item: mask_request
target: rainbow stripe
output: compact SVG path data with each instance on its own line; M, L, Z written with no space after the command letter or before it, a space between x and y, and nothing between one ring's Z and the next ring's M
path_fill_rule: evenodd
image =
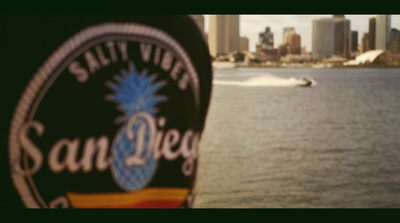
M181 207L187 196L189 191L187 188L148 188L138 192L116 193L85 194L67 192L67 196L69 200L72 207L77 208L177 208Z

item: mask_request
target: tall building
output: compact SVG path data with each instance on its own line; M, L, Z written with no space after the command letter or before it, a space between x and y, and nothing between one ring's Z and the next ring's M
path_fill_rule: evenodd
M390 46L389 48L392 54L393 55L400 54L400 31L396 29L392 28L391 31L391 35Z
M312 25L312 55L313 59L318 59L318 60L332 57L334 54L334 49L335 37L334 33L335 29L335 23L334 19L330 18L321 18L323 19L319 19L313 20Z
M301 54L301 39L300 35L296 34L297 33L293 33L288 35L288 42L287 42L290 46L290 54Z
M351 31L351 51L354 52L358 51L358 32L356 31Z
M341 14L334 14L332 17L335 19L344 19L345 17L345 15Z
M289 54L301 54L301 39L300 35L296 34L295 29L296 28L290 27L287 27L283 28L283 38L282 45L280 46L288 44L290 47Z
M259 32L259 37L258 42L256 45L256 58L261 61L277 61L279 60L278 49L274 49L274 35L271 31L270 27L266 27L264 32L260 33Z
M286 56L286 55L291 53L291 48L289 44L287 43L285 44L278 45L280 46L278 47L277 52L279 57Z
M389 49L391 26L391 16L389 15L379 15L377 16L376 17L376 29L375 44L375 48L378 50L385 50Z
M369 33L368 46L368 50L375 50L375 45L376 29L376 18L374 17L369 19L369 30L368 35Z
M229 15L226 20L227 20L228 27L227 31L229 38L229 48L228 52L234 51L238 51L240 48L240 28L239 23L240 25L239 15Z
M239 15L210 15L210 21L208 37L208 41L210 53L213 57L217 57L219 55L227 54L233 51L238 51L240 46L239 27Z
M334 29L335 37L334 54L340 56L347 58L350 58L351 48L351 37L350 20L345 19L344 15L333 15L333 18L335 22L335 27Z
M256 48L261 50L272 49L274 48L274 35L271 31L270 27L266 27L265 31L263 33L259 33L259 41L257 45L256 44Z
M364 33L363 38L362 36L361 51L363 53L369 50L369 33Z
M246 37L240 37L240 51L249 51L249 39Z
M293 34L295 32L295 28L293 27L284 27L283 30L282 40L282 44L284 44L288 43L288 35Z

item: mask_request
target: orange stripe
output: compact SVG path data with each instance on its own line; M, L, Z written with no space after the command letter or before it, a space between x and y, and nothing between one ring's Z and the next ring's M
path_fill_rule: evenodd
M146 202L173 202L182 203L185 199L188 194L188 188L148 188L138 192L116 193L87 194L81 194L68 192L67 196L70 201L72 207L77 208L91 208L95 207L99 208L103 207L107 208L116 207L133 207L141 203Z
M102 206L84 207L86 208L90 208L94 209L98 208L111 209L121 209L140 208L180 208L182 205L183 201L143 201L145 202L140 202L133 205L121 206Z

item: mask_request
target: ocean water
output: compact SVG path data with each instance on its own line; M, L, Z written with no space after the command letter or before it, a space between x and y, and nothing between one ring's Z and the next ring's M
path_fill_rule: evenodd
M196 189L197 193L193 208L400 208L400 69L343 68L331 69L293 68L239 68L234 70L215 70L213 93L206 125L200 144L200 152ZM298 79L304 76L312 80L315 86L309 88L296 86Z

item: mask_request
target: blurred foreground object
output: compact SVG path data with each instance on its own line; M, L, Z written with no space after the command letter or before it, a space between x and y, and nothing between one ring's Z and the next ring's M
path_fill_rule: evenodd
M168 208L191 207L194 197L198 158L198 145L205 123L211 92L212 69L208 48L200 31L189 16L78 15L0 15L0 51L5 101L3 121L1 164L1 181L4 188L1 194L0 202L3 207L24 208Z

